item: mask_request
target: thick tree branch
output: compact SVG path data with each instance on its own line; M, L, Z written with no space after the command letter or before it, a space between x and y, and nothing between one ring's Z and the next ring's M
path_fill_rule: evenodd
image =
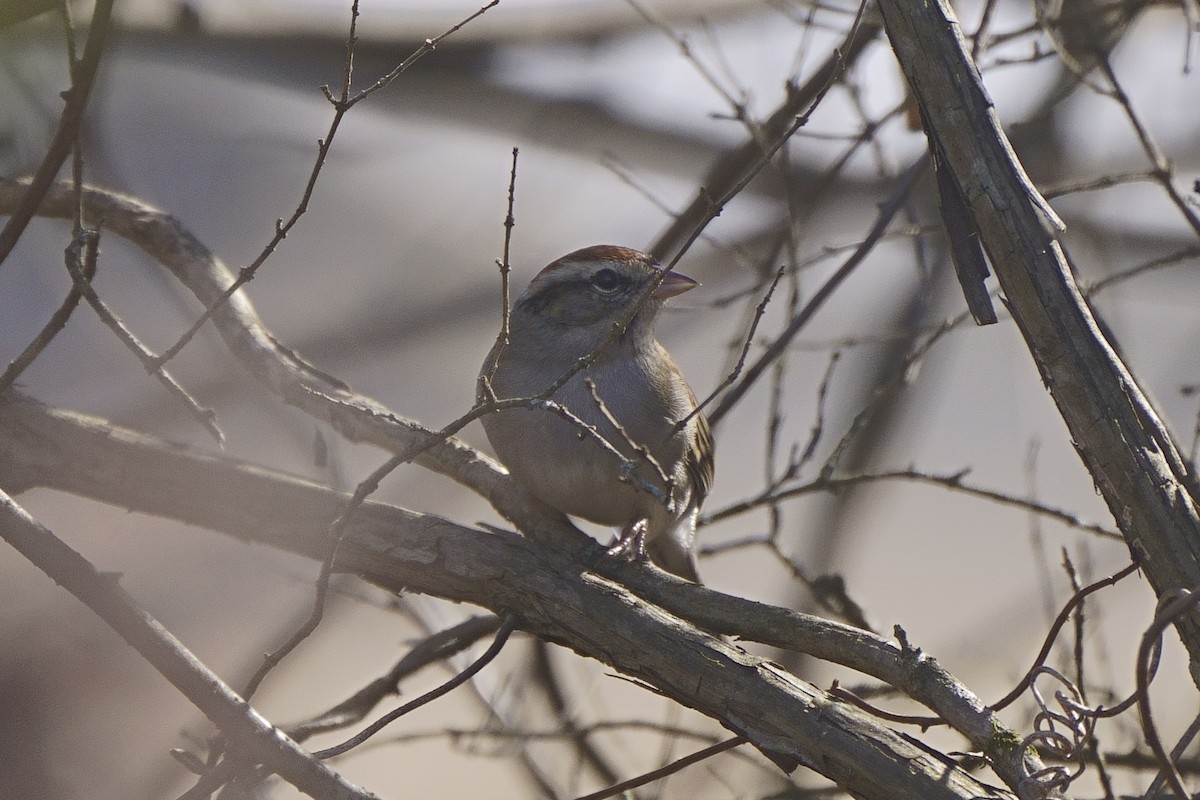
M395 592L403 588L520 615L523 628L638 677L685 705L697 709L743 734L784 767L804 763L865 797L958 797L982 790L971 778L881 726L876 720L698 628L803 651L883 679L930 706L990 757L1004 780L1014 787L1041 765L971 692L928 657L854 628L670 580L639 566L601 561L597 573L521 537L472 530L441 519L368 500L350 522L338 567ZM342 510L347 495L298 478L173 445L79 415L12 398L0 404L0 485L45 486L201 526L313 558L325 555L327 523ZM603 549L595 543L588 555L594 558Z
M1164 424L1097 325L1074 282L1057 238L1057 219L1028 180L1009 145L952 12L944 0L918 2L880 0L886 28L908 82L929 123L929 128L966 200L1009 307L1082 458L1124 536L1160 597L1174 590L1200 586L1200 517L1193 489L1195 483ZM1176 624L1193 663L1193 680L1200 681L1200 616L1191 613Z

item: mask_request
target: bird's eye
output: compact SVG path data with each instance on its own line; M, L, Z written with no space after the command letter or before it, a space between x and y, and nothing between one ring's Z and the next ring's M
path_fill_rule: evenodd
M592 277L591 281L592 285L600 291L607 294L613 293L619 289L622 283L620 275L615 270L606 267L597 271Z

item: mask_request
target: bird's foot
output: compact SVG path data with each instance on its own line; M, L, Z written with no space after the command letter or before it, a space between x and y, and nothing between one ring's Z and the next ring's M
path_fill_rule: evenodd
M644 519L637 519L632 521L623 528L616 541L606 552L606 556L611 558L622 557L641 563L647 562L649 558L646 549L645 541L648 527L648 521Z

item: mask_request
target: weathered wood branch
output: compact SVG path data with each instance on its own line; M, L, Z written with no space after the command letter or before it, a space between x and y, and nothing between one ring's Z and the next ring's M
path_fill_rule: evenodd
M1160 597L1175 590L1200 588L1200 524L1194 479L1167 429L1099 327L1074 282L1057 238L1060 222L1026 176L1008 143L952 11L944 0L881 0L879 6L894 50L938 148L966 200L1004 296L1077 449L1131 549ZM1200 682L1200 614L1182 618L1176 626L1190 655L1194 680Z
M744 735L785 769L805 764L861 797L965 798L988 794L974 778L871 717L714 635L723 633L813 653L894 683L943 715L991 758L1004 779L1015 786L1041 766L971 693L928 657L854 628L659 577L638 566L605 562L597 572L523 537L474 530L437 517L368 501L351 520L338 567L395 592L405 589L519 614L524 629L609 664ZM0 486L24 488L44 486L228 533L242 539L318 559L327 550L327 523L339 513L348 495L305 480L162 441L72 412L55 411L12 396L0 402Z

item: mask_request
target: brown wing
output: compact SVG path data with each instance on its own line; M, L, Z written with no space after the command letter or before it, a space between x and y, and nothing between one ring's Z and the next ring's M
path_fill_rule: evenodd
M710 490L715 475L715 446L710 426L704 414L700 411L692 421L692 432L686 457L686 468L688 476L694 488L693 504L697 508L701 507ZM693 395L693 404L697 403Z

